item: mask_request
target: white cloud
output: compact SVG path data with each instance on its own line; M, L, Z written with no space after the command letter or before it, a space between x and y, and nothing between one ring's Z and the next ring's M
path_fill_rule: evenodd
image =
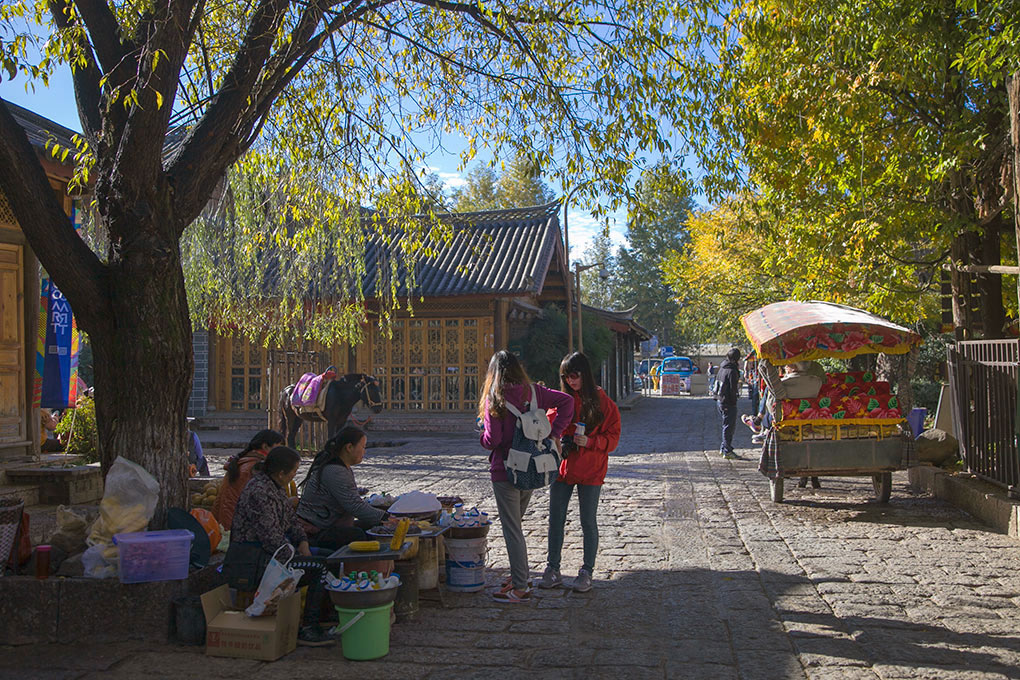
M570 256L572 261L582 259L585 251L593 242L596 236L603 231L607 218L596 219L588 212L576 210L570 210L568 214L568 222L567 226L570 245ZM615 249L620 246L626 244L626 234L625 212L621 210L608 215L609 235Z
M461 173L445 171L435 166L429 166L425 168L429 174L433 173L437 175L443 183L447 189L459 188L467 184L467 180Z

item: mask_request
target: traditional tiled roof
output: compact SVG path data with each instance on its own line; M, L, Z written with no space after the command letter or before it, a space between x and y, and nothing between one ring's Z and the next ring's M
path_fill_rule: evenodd
M652 338L652 333L634 320L634 313L636 309L636 305L626 310L606 310L583 304L582 307L585 312L589 312L594 314L605 322L610 328L619 332L628 333L633 333L638 336L641 340L646 340Z
M41 150L45 150L47 141L52 139L62 147L75 149L72 139L76 132L42 116L9 101L5 100L5 104L15 120L25 131L29 141L33 146Z
M453 237L450 243L427 239L425 249L437 254L419 260L416 267L416 283L412 294L430 297L447 296L540 294L554 257L562 257L558 215L559 201L541 206L445 215L440 218L453 229ZM364 285L365 294L371 298L380 287L380 273L387 271L386 258L391 256L388 249L376 238L366 246L367 275ZM407 296L406 287L401 283L398 295Z

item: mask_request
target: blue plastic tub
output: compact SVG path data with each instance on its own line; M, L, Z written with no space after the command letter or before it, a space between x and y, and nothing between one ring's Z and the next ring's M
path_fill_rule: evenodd
M119 569L120 581L124 584L187 579L189 569L191 546L194 536L191 531L178 529L115 534L113 539L119 550Z

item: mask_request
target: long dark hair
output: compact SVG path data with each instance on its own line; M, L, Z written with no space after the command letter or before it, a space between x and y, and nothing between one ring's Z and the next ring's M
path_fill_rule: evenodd
M278 431L267 429L259 432L252 438L245 449L240 453L230 457L225 466L228 483L233 483L237 481L240 475L240 469L239 464L240 460L252 452L260 449L265 445L272 447L285 443L285 438Z
M489 362L484 384L479 402L478 416L484 418L487 409L493 417L502 417L506 412L506 405L504 390L507 385L521 385L527 387L531 382L525 370L515 355L507 350L500 350L493 355Z
M579 395L581 404L580 411L575 414L577 422L584 422L589 433L604 420L604 415L601 410L599 395L589 360L583 353L575 352L566 356L562 361L560 367L560 374L561 390L571 395ZM565 376L571 373L578 373L581 377L581 383L580 390L575 393L566 382Z
M300 462L301 458L297 451L286 446L276 446L267 454L266 458L255 465L255 469L270 476L281 471L289 471L295 468Z
M306 476L299 485L303 487L314 474L317 485L321 480L322 471L327 465L336 464L345 464L339 456L347 444L356 445L367 436L362 429L354 426L345 426L334 437L327 441L322 450L317 453Z

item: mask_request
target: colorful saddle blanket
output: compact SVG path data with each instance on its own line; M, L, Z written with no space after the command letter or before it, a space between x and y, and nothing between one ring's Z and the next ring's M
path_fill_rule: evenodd
M333 370L328 370L322 374L308 373L303 374L296 384L291 397L291 405L295 408L309 407L321 410L325 404L326 388L336 375ZM320 400L324 403L319 404Z

